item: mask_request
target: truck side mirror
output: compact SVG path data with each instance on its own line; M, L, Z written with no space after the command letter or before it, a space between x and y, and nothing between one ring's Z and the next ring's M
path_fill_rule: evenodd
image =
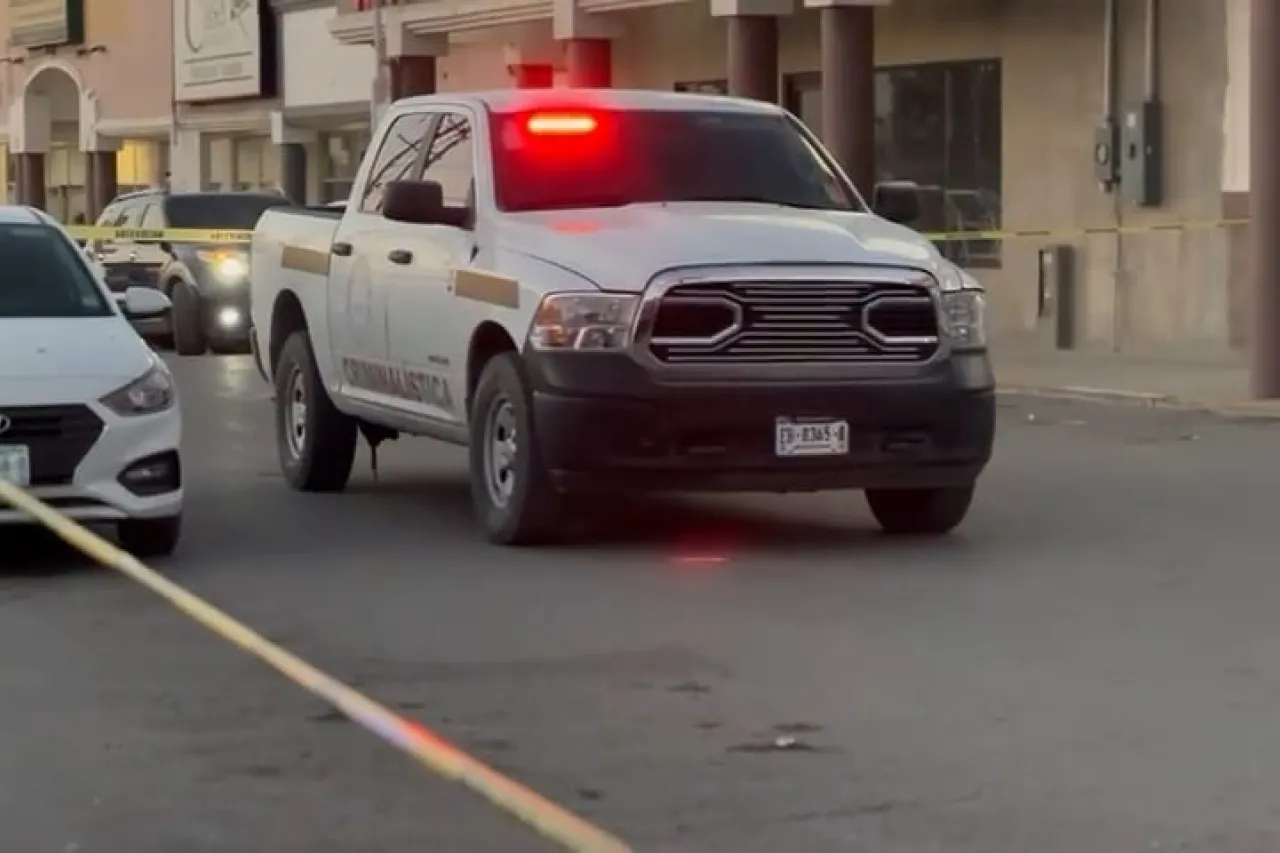
M919 185L911 181L887 181L877 183L873 189L872 209L875 214L889 221L905 225L911 225L919 219L921 212Z
M389 182L385 187L382 206L382 215L389 220L414 224L454 224L444 204L443 189L440 183L427 180L398 180Z

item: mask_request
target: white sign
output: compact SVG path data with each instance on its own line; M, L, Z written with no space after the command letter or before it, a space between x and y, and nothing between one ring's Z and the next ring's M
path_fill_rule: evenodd
M175 99L185 103L261 96L262 92L262 25L258 0L174 0L174 53Z

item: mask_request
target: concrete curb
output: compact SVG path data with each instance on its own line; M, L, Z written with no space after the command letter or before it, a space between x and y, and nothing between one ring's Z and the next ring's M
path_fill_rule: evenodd
M1072 400L1149 408L1160 408L1211 413L1225 418L1255 421L1280 421L1280 400L1197 401L1184 399L1171 395L1084 386L1041 386L1014 384L1001 384L996 393L1011 396L1037 397L1047 399Z

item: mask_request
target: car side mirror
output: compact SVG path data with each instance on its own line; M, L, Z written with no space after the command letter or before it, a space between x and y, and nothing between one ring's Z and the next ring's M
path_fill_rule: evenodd
M171 243L167 241L159 241L157 245L158 245L159 249L167 254L173 254L173 248Z
M919 185L912 181L887 181L876 184L873 191L872 209L875 214L891 222L906 225L914 224L920 218L921 210Z
M427 180L400 180L389 182L385 188L382 206L382 215L389 220L414 224L452 224L451 217L444 204L443 189L440 183Z
M146 287L129 287L121 294L116 294L117 303L127 318L133 320L148 319L163 315L169 312L172 306L168 297L158 290Z

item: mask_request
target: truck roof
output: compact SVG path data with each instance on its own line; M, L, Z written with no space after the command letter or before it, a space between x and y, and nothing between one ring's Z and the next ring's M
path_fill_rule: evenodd
M780 106L754 100L729 96L647 90L564 88L544 89L508 89L473 92L444 93L406 98L396 102L397 106L410 107L446 103L465 104L498 112L503 112L550 107L559 109L592 108L628 110L678 111L703 110L768 115L782 113Z

